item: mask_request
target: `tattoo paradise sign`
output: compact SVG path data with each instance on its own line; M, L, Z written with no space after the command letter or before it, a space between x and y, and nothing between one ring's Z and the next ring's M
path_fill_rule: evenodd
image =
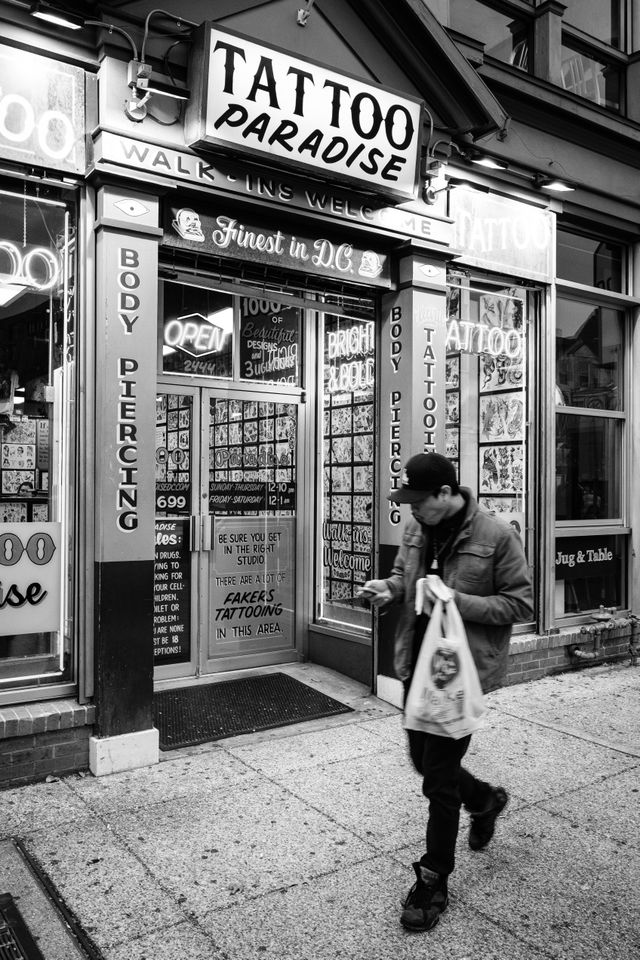
M207 22L196 32L189 85L193 95L184 120L187 145L249 155L261 162L288 166L334 181L342 180L368 192L404 200L415 200L417 193L423 106L422 101L335 71L319 63L298 58L287 51L267 45Z

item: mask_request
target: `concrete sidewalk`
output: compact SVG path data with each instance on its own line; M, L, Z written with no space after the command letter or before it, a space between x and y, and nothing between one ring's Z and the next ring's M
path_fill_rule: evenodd
M67 905L106 960L337 960L399 960L429 956L435 960L535 960L548 957L575 960L630 960L640 955L640 668L622 664L591 669L508 688L490 695L487 727L473 739L467 765L476 773L509 789L512 799L487 850L473 854L466 845L467 818L463 815L449 909L431 934L407 934L399 924L400 901L414 880L410 864L422 853L426 804L407 758L399 712L333 672L307 664L286 669L295 676L354 707L354 713L167 753L157 767L100 779L77 777L0 792L0 889L19 889L19 905L47 960L75 958L64 923L58 932L18 872L13 836L49 875Z

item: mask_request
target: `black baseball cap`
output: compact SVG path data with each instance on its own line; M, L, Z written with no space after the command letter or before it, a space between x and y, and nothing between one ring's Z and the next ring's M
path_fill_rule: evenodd
M389 500L398 503L414 503L424 499L431 493L437 492L444 484L457 489L457 479L455 470L451 462L445 457L437 453L421 453L410 458L402 471L402 485L400 489L391 491L388 496Z

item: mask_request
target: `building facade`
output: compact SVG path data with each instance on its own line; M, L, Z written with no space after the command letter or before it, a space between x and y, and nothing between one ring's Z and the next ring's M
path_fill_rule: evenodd
M29 3L0 3L0 212L0 427L1 435L0 777L11 783L88 767L97 775L158 761L153 692L236 677L306 658L357 678L390 702L401 702L392 663L393 614L375 618L356 596L360 583L389 570L405 518L386 498L408 456L420 450L445 452L484 506L503 515L522 535L536 591L536 620L515 628L509 679L519 681L603 657L635 656L639 602L637 566L638 391L633 375L638 336L638 185L637 50L640 27L637 4L433 1L271 2L182 3L175 17L142 0L125 5L96 2L82 20L60 3L41 5L75 24L37 20Z

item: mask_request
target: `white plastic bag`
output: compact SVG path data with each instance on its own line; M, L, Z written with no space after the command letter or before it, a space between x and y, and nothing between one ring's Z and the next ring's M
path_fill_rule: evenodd
M416 613L422 612L424 601L424 586L427 581L432 592L439 598L435 601L421 647L409 692L405 704L404 727L456 739L469 735L481 727L485 710L482 690L462 620L453 599L453 594L439 578L430 576L416 584Z

